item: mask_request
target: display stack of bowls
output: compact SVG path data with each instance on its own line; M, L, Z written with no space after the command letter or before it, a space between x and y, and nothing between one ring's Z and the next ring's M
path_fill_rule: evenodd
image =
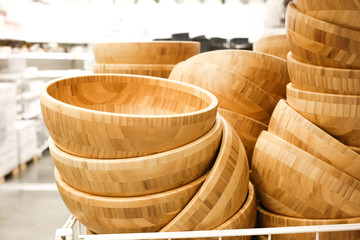
M93 49L96 62L93 67L93 73L115 73L128 74L143 75L167 78L169 75L175 64L185 60L194 55L200 53L200 43L189 41L155 41L151 42L122 42L100 43L96 43L93 45Z
M286 60L288 52L290 51L287 40L285 34L282 34L278 35L272 35L261 38L253 43L253 50L256 51L266 53L272 55L277 56Z

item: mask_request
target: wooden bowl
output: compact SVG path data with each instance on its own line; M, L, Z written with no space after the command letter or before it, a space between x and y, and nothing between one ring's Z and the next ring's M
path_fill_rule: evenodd
M97 63L116 64L175 64L185 60L194 55L200 53L200 43L191 41L155 41L151 42L123 42L101 43L97 43L93 45L94 56Z
M219 107L242 114L267 124L270 118L272 112L277 103L276 100L255 84L249 80L221 66L207 62L190 59L176 65L168 79L177 80L196 85L213 93L219 99Z
M291 107L303 116L321 128L337 138L343 143L347 145L360 146L360 95L348 95L330 94L313 92L297 89L290 84L287 85L287 100L290 107Z
M93 159L77 157L66 153L60 150L49 137L49 147L51 155L56 167L64 181L73 187L81 191L97 195L106 196L135 196L152 194L161 192L176 188L186 184L202 176L205 172L209 170L217 156L217 152L219 147L222 133L222 125L220 117L218 116L213 128L206 134L193 142L178 148L168 151L156 154L134 158L118 159Z
M278 35L273 35L261 38L253 43L253 51L261 52L276 56L286 60L288 52L290 51L287 40L285 34L282 34Z
M321 0L294 0L294 4L296 8L305 13L315 18L338 25L357 30L360 30L360 5L358 0L349 0L345 1L341 0L331 0L327 1Z
M118 74L97 74L92 75L58 79L46 83L42 88L40 98L43 118L50 135L58 147L66 152L80 157L95 158L126 158L147 155L162 152L182 146L195 140L207 133L214 124L217 111L217 98L206 90L187 84L154 77Z
M311 64L304 63L297 60L293 57L291 51L288 55L288 67L290 79L293 86L298 89L316 92L325 93L337 94L352 95L360 95L360 69L350 69L336 68L324 67Z
M249 172L248 163L245 150L240 139L229 123L223 120L224 125L221 145L218 156L214 165L204 183L196 194L181 212L169 223L160 231L163 232L200 230L211 230L217 227L233 216L240 209L244 202L248 193L249 177Z
M286 60L267 54L258 52L242 50L218 50L202 53L194 56L189 59L190 60L202 61L212 63L218 65L236 73L244 77L257 85L271 95L274 99L278 100L286 97L286 86L290 81L288 73Z
M296 59L309 63L328 67L343 68L360 68L360 31L347 28L323 21L310 16L296 9L293 3L289 3L286 14L286 33L290 49Z
M152 232L158 231L180 212L194 195L206 178L207 174L188 184L176 189L156 194L137 197L106 197L88 194L74 189L63 180L55 168L55 177L60 195L70 212L84 225L93 232L101 234L110 233Z
M281 100L278 104L274 111L270 121L268 131L278 136L288 142L302 149L307 152L355 178L360 181L360 155L355 152L324 131L320 128L306 119L290 107L288 105L285 101Z
M346 224L356 223L360 223L360 217L354 218L332 219L314 219L300 218L288 217L272 213L266 210L260 206L258 206L258 222L261 227L267 228L280 227L308 226L321 225ZM319 239L324 240L338 240L342 239L351 240L355 240L360 239L360 231L342 231L340 232L325 232L319 233ZM300 234L287 234L271 235L271 239L276 240L315 240L315 233L302 233Z
M348 147L357 153L360 154L360 147L350 146L348 146Z
M115 73L128 74L141 75L152 76L157 77L168 78L172 70L175 65L173 64L94 64L93 67L93 72L96 73Z
M227 120L234 129L240 138L245 148L250 167L251 169L251 161L254 147L258 137L263 130L267 130L267 125L255 120L240 114L224 109L218 108L218 112Z
M255 146L253 157L252 176L252 180L257 190L261 191L273 198L268 204L267 198L263 198L261 194L258 195L263 206L270 211L279 214L287 216L307 218L343 218L356 217L360 216L360 182L354 178L339 170L275 135L263 130ZM273 204L277 201L280 204Z

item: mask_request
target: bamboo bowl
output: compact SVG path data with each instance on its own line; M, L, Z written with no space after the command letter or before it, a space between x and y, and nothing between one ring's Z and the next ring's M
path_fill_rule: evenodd
M244 77L257 85L277 100L286 97L286 86L290 81L288 73L286 60L264 53L251 51L239 50L218 50L203 53L193 56L189 60L203 61L215 64L225 68Z
M297 147L271 133L263 131L259 137L254 150L252 172L252 181L256 188L260 192L259 197L263 206L270 211L279 214L287 216L305 218L348 218L360 216L360 182L348 175ZM261 192L266 193L265 197Z
M50 135L58 147L65 152L81 157L94 158L124 158L148 155L173 149L194 141L208 132L214 124L217 110L217 98L206 90L187 84L159 78L133 75L110 74L102 75L92 75L58 79L47 83L42 88L40 98L43 118Z
M330 94L313 92L297 89L290 84L287 85L287 100L290 107L291 107L303 116L327 132L334 136L346 145L360 146L360 95L348 95Z
M288 55L288 67L290 79L293 86L298 89L322 93L340 94L349 95L360 95L360 70L354 69L333 68L314 65L301 62L295 59L290 51Z
M360 147L351 146L347 146L355 152L359 154L360 154Z
M267 124L270 118L272 112L277 103L275 99L251 81L221 66L207 62L190 59L176 65L168 79L177 80L196 85L213 93L219 99L219 107L242 114Z
M157 77L168 78L172 70L175 65L173 64L94 64L93 67L93 72L96 73L111 73L128 74L141 75L152 76Z
M200 53L200 42L184 41L154 41L152 42L123 42L101 43L97 43L93 45L93 50L96 62L103 64L175 64L185 60L194 55Z
M360 68L360 31L347 28L320 20L310 16L296 9L293 3L290 3L287 8L286 17L286 33L290 49L296 59L309 63L328 67L343 68Z
M347 146L343 144L317 126L306 119L290 107L288 105L285 101L281 100L278 104L273 113L269 125L268 131L278 136L288 142L298 147L344 172L360 181L360 155Z
M333 219L318 219L296 218L283 216L272 213L266 210L260 206L258 206L258 222L261 227L267 228L280 227L308 226L321 225L346 224L356 223L360 223L360 217L355 218ZM341 240L339 239L348 240L355 240L360 239L360 231L343 231L341 232L325 232L319 233L319 239L324 240ZM271 239L276 240L311 240L315 239L315 233L304 233L300 234L287 234L271 235Z
M60 195L70 212L85 226L93 232L101 234L108 233L154 232L158 231L180 212L194 195L206 178L207 174L188 184L173 190L156 194L137 197L106 197L93 195L76 190L67 184L61 177L55 168L55 178Z
M248 192L249 180L249 172L248 163L245 150L240 139L230 125L230 124L223 120L224 125L221 146L215 163L204 183L196 194L180 213L163 228L162 227L161 232L183 231L202 230L211 230L217 227L233 216L241 207L245 201Z
M134 158L120 159L93 159L77 157L66 153L60 150L49 137L49 147L51 155L56 167L64 181L73 187L81 191L97 195L106 196L132 196L147 195L162 192L182 186L200 177L211 168L211 166L216 158L222 134L222 125L220 117L218 116L213 128L206 134L193 142L178 148L168 151L152 155Z
M253 47L253 51L261 52L276 56L286 60L287 55L290 50L288 44L285 34L282 34L278 35L273 35L265 37L262 38L254 42Z

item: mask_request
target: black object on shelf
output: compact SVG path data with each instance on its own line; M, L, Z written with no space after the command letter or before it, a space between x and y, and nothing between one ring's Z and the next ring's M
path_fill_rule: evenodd
M249 43L248 38L234 38L230 40L230 48L233 49L250 50L252 50L252 45L253 44Z
M176 41L190 41L189 33L174 33L176 34L172 34L171 40Z
M210 38L210 50L218 50L225 49L229 48L227 46L227 39L222 38L218 37L212 37L214 38Z
M211 41L204 36L206 35L199 35L201 36L197 36L191 39L193 41L201 42L200 43L200 50L201 54L203 52L210 51L211 46L210 42Z

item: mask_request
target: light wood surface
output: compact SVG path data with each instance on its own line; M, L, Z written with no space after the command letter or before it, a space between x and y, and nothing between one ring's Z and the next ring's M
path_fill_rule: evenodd
M213 93L219 99L219 107L242 114L267 124L270 118L272 112L276 104L276 100L255 84L249 80L221 66L207 62L193 60L189 59L176 65L168 78L196 85Z
M357 153L360 154L360 147L350 146L348 146L348 147Z
M348 175L297 147L291 144L271 133L264 131L260 135L255 147L253 157L252 176L252 180L257 190L261 191L270 196L269 205L267 199L259 194L261 204L268 210L281 215L308 218L339 218L360 217L360 182Z
M320 0L294 0L294 4L296 8L305 13L315 18L320 19L325 21L356 30L360 30L360 5L359 0L326 0L328 1Z
M210 169L216 158L219 147L222 134L222 125L220 116L218 116L213 128L206 134L195 141L181 147L161 153L134 158L118 159L94 159L77 157L66 153L60 150L49 137L49 147L51 155L57 169L65 182L77 189L81 191L103 196L135 196L152 194L161 192L176 188L195 180L201 176Z
M292 84L288 84L287 89L287 100L289 105L300 114L327 132L334 136L346 145L360 146L360 95L350 95L330 94L313 92L297 89L292 86Z
M180 212L194 195L206 178L207 174L188 184L173 190L156 194L137 197L106 197L88 194L77 190L65 183L55 168L55 177L60 195L70 212L85 226L90 230L98 234L113 233L148 232L154 232L159 230Z
M295 8L293 3L290 3L287 8L286 17L286 33L290 49L296 59L313 64L329 67L350 68L360 68L360 31L355 30L343 27L320 20L305 14Z
M260 206L258 206L258 221L261 227L269 228L276 227L285 227L302 226L325 225L341 224L360 223L360 217L355 218L333 219L316 219L296 218L279 215L270 212L266 210ZM355 240L360 239L360 231L344 231L340 232L329 232L319 233L319 239L324 240ZM305 233L301 234L293 234L275 235L271 235L271 239L276 240L315 240L315 233Z
M242 50L219 50L215 51L211 51L199 54L192 57L189 60L203 61L215 64L221 66L242 76L259 86L277 100L286 97L286 84L290 82L288 73L286 60L265 53Z
M222 108L218 108L218 112L230 123L240 138L245 148L250 167L251 169L251 161L254 147L258 137L263 130L267 130L267 125L255 120L245 116Z
M293 57L291 51L288 55L288 67L290 79L293 86L299 89L323 93L341 94L348 95L360 95L360 69L352 69L336 68L324 67L305 63L297 60Z
M95 43L93 46L94 55L97 63L118 64L175 64L185 60L194 55L200 53L200 42L184 41L154 41L152 42L123 42L101 43Z
M317 126L306 119L290 107L287 104L283 99L278 104L274 111L270 121L268 131L278 136L288 142L300 148L346 173L360 181L360 155L355 152L321 129Z
M273 35L264 37L258 40L253 43L253 51L261 52L273 55L281 58L285 60L287 55L290 50L288 44L285 34L282 34L278 35Z
M64 151L76 156L92 158L125 158L153 154L173 149L194 141L208 132L214 124L217 111L217 98L209 92L192 85L160 78L144 76L113 74L98 74L59 79L48 82L42 87L40 98L43 118L50 135L58 147Z
M240 139L229 123L223 120L224 124L223 135L220 150L214 165L204 183L196 194L181 212L168 224L160 232L182 231L201 230L210 230L216 228L234 215L241 207L245 201L248 192L249 176L249 172L248 163L245 150Z
M93 67L93 72L96 73L113 73L128 74L141 75L152 76L157 77L168 78L172 70L175 65L173 64L94 64Z

